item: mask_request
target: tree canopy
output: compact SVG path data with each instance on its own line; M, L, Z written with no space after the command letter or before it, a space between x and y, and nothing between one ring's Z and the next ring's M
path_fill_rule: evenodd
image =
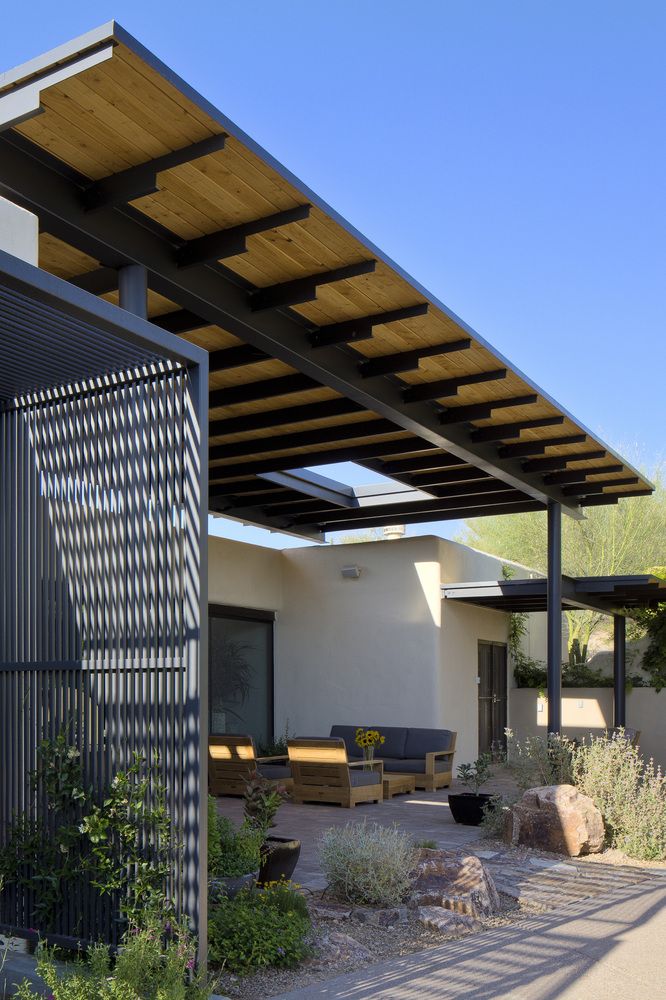
M650 476L656 487L653 496L627 499L615 505L587 508L585 520L577 521L565 515L562 525L562 569L566 576L593 576L647 573L650 567L666 565L666 490L663 464ZM477 549L545 573L547 569L547 517L545 512L468 519L456 540ZM591 612L567 612L570 645L577 639L581 647L586 646L590 637L605 617Z

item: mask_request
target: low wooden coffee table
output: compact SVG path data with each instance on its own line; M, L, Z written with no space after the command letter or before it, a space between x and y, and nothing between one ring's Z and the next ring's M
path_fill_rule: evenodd
M415 791L415 779L413 775L397 773L384 773L383 778L383 798L386 800L397 794L411 793Z

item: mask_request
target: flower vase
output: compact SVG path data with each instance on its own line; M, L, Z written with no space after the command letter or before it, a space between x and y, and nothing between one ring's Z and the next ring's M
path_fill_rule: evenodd
M367 746L363 748L364 766L363 770L372 770L374 758L374 746Z

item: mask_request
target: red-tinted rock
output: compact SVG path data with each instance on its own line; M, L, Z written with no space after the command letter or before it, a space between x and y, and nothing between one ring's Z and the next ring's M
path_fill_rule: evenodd
M554 785L534 788L526 791L520 801L514 805L508 825L508 833L513 846L519 845L575 857L580 855L601 852L604 841L604 826L601 814L590 798L582 794L573 785Z
M479 858L459 852L421 849L415 872L415 879L410 897L409 905L419 907L443 907L452 911L477 917L492 914L499 909L499 897L492 878Z

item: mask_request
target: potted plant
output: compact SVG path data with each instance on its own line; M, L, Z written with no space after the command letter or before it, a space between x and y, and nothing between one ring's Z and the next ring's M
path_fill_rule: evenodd
M209 894L213 901L223 894L232 899L243 888L254 883L258 878L261 861L261 848L264 832L252 827L246 820L238 830L227 817L220 816L217 812L215 799L209 796L208 805L208 848Z
M490 766L491 760L489 754L481 754L473 763L461 764L458 768L458 778L461 784L469 790L465 792L455 793L449 793L448 798L449 806L454 819L459 824L477 826L482 822L485 805L493 798L491 794L480 793L480 789L492 774Z
M249 828L256 830L261 835L262 841L260 851L260 867L257 881L262 884L275 881L290 880L300 856L301 844L299 840L287 837L282 837L268 834L268 830L275 825L274 821L278 808L288 796L284 787L275 785L258 774L253 780L247 782L244 803L245 821Z

